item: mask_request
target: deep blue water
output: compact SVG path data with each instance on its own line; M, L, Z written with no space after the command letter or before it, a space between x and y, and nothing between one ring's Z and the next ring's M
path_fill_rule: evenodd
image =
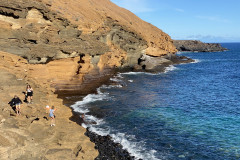
M171 67L169 72L157 74L134 73L120 74L111 80L117 81L118 86L104 86L98 89L99 94L88 95L84 99L72 106L76 111L85 112L88 120L95 120L99 124L90 126L92 130L100 134L111 134L116 141L121 143L134 155L145 160L160 159L175 160L179 159L212 160L231 160L240 159L240 43L226 43L221 45L231 50L225 52L203 53L181 53L191 58L198 59L197 63L184 64ZM103 115L102 119L97 119L87 113L90 109L96 111Z

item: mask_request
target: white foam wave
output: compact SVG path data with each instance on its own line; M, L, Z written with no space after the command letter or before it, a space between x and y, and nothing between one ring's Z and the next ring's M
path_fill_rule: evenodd
M79 101L72 105L71 104L71 108L73 108L73 111L81 113L88 113L89 111L86 105L89 103L97 101L107 100L107 99L111 97L109 97L107 91L106 93L102 93L100 90L100 88L97 89L97 94L88 94L88 95L84 97L82 101Z
M73 106L74 105L71 106L75 112L84 113L84 114L89 112L89 110L87 108L79 107L79 105Z
M111 81L116 82L121 82L122 80L115 77L116 78L110 78Z
M127 80L132 83L134 81L132 80Z
M159 160L153 155L157 152L155 150L151 150L147 152L145 148L144 147L145 143L143 142L133 142L129 141L126 137L135 137L133 136L127 136L123 133L119 133L115 134L112 134L110 135L113 139L115 143L119 143L122 144L123 148L124 149L128 150L129 153L137 159L155 160ZM144 151L146 152L143 152Z
M202 61L198 59L194 59L194 62L190 62L193 63L200 63Z
M121 73L119 74L126 75L138 75L142 74L149 75L156 75L159 73L155 73L143 72L124 72L126 73Z
M101 125L105 123L103 119L99 119L91 115L85 115L85 116L84 120L90 124L95 123L93 124L100 125Z
M170 71L176 70L178 68L172 65L171 65L167 67L166 66L164 73L166 73Z
M83 123L82 124L81 123L82 127L87 128L89 126L87 124Z
M78 101L78 102L74 104L75 107L75 105L79 106L83 106L91 102L100 101L108 98L108 95L106 94L91 94L87 95L86 97L84 97L82 101Z
M121 73L119 74L126 75L132 75L145 74L145 72L124 72L126 73Z
M111 129L109 128L104 129L94 125L89 128L90 131L102 136L110 135L115 143L120 143L123 147L123 149L125 149L133 156L137 159L155 160L159 160L153 155L157 152L154 150L147 151L145 147L144 148L145 143L143 142L136 142L135 136L133 135L127 135L123 133L117 133L115 134L111 133Z
M115 77L123 79L124 78L121 74L117 74Z
M107 89L114 88L122 88L123 86L119 84L117 85L103 85L99 88Z
M115 75L113 78L110 78L111 81L116 82L121 82L124 77L120 74Z
M134 135L127 135L123 133L116 132L116 134L115 135L113 130L114 129L112 129L106 125L103 124L107 123L102 119L100 119L94 116L85 114L84 123L81 125L85 128L89 127L89 130L99 135L103 136L110 135L115 143L120 143L123 147L123 149L126 149L133 157L134 155L136 159L157 160L157 158L153 155L157 152L155 150L147 151L145 147L144 148L145 143L143 142L137 142ZM101 88L115 87L122 87L122 85L114 85L106 86L108 85L103 85L103 86L97 89L97 94L90 94L84 97L82 101L79 101L75 103L75 104L70 107L72 107L74 111L82 113L88 113L89 111L87 107L87 104L97 101L107 100L109 97L108 93L103 93L101 92ZM129 74L134 74L137 72L132 72ZM121 74L117 74L120 75L120 76L117 77L121 78ZM134 81L130 80L128 81L132 82ZM137 73L137 74L141 73L142 75L142 72Z
M90 131L102 136L106 136L110 134L110 130L105 129L101 128L94 127L90 127L89 129Z

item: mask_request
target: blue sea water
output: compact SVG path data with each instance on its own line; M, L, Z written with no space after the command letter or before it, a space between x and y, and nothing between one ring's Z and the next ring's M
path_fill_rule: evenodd
M163 159L170 160L183 160L187 159L202 160L231 160L240 159L240 43L224 43L223 46L230 50L223 52L201 53L181 53L181 54L196 60L196 63L183 64L169 67L165 73L154 74L142 73L131 73L119 74L110 80L116 82L111 85L104 85L98 89L98 94L92 94L88 95L72 106L75 111L86 113L86 121L97 121L95 125L87 124L83 126L90 126L92 131L102 135L109 134L113 137L116 142L120 142L132 155L145 160ZM88 111L99 112L101 118L97 118Z

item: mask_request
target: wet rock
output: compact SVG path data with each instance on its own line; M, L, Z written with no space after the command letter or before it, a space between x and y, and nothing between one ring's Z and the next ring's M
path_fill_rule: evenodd
M105 136L101 136L96 134L92 132L87 128L85 135L89 137L91 141L95 143L95 148L99 151L99 155L98 156L95 160L133 160L136 158L133 156L131 156L127 150L123 149L123 147L121 144L113 142L113 141L110 135Z

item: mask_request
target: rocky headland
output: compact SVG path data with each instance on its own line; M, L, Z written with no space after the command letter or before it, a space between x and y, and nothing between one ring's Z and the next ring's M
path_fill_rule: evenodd
M178 51L183 52L216 52L223 51L228 50L220 45L222 44L216 43L204 43L198 40L174 40L173 42L176 47Z
M150 72L163 71L165 67L174 64L191 62L192 60L186 57L181 57L174 55L177 51L170 36L154 26L148 23L143 21L129 11L119 7L107 0L0 0L0 85L0 110L1 108L0 119L1 132L0 139L0 159L95 159L100 153L94 148L95 144L91 142L89 138L83 134L87 131L71 119L72 113L71 109L63 105L63 100L59 98L71 94L85 95L96 91L96 88L104 83L117 71L146 71ZM22 116L17 116L8 103L15 94L24 99L23 91L25 91L26 84L31 84L34 90L34 104L22 104ZM57 109L56 114L57 118L56 127L51 127L48 116L45 110L46 105L54 105Z
M141 68L148 69L147 64L139 63L139 59L147 56L151 58L165 56L169 54L173 54L177 51L170 37L159 29L143 21L132 13L115 5L108 0L93 1L93 0L64 1L60 0L1 0L0 13L0 21L1 25L0 32L0 50L25 58L30 64L42 64L44 72L39 72L38 77L44 81L51 82L51 86L60 91L72 92L81 90L81 93L86 94L89 90L93 91L96 87L94 84L102 80L104 81L106 76L114 69L119 68Z

